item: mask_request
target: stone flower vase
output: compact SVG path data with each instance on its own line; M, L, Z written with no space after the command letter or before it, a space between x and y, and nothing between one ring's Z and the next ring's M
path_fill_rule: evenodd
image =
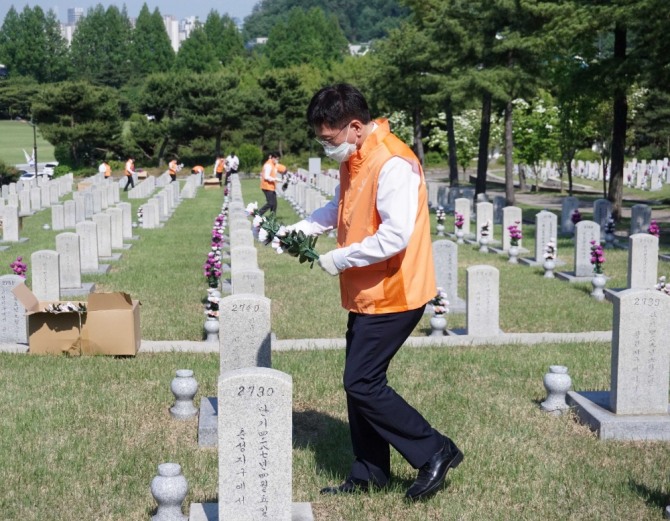
M462 228L457 228L455 229L455 233L457 240L457 244L464 244L464 239L463 241L464 233L464 232Z
M483 234L480 238L479 243L480 245L479 252L483 253L487 253L489 252L488 248L489 238L488 236L483 236Z
M209 287L207 290L209 296L220 298L221 297L221 293L218 288L218 283L217 281L217 285L213 287Z
M181 369L176 371L176 377L172 380L170 388L175 398L175 404L169 409L172 416L178 419L187 419L196 415L198 411L193 403L193 399L198 390L199 386L197 381L193 376L193 370Z
M614 247L614 238L615 238L614 234L610 232L606 232L605 235L605 249L613 249Z
M545 388L548 394L546 400L541 403L541 409L552 414L559 415L569 409L569 407L566 402L566 393L570 390L572 382L568 372L568 368L564 366L556 365L549 366L549 372L544 375L543 382Z
M591 296L598 301L602 301L605 300L605 295L603 290L606 284L606 278L604 274L595 273L593 277L591 283L593 287L593 291L591 292Z
M444 232L445 228L443 224L441 223L436 224L437 236L445 236Z
M158 505L156 515L152 516L152 521L188 521L188 517L182 514L182 504L188 492L188 484L181 472L181 465L174 463L164 463L158 465L158 475L154 477L151 483L151 492Z
M544 278L555 278L554 271L556 264L554 259L545 259L544 264L543 262L543 267L545 271L544 274Z
M204 325L204 329L206 333L206 342L219 342L219 334L218 336L220 326L218 317L207 316Z
M435 336L440 337L446 334L447 321L446 316L444 313L434 314L430 319L431 332L429 336Z
M512 264L518 264L519 247L517 245L513 245L509 247L508 252L509 259L508 262Z

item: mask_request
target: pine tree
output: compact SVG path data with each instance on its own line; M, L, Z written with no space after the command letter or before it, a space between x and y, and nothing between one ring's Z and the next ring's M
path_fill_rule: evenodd
M142 77L152 73L163 72L171 69L174 61L175 55L170 43L160 12L157 7L151 14L146 3L144 3L137 18L135 26L132 32L132 44L130 48L133 64L133 74Z

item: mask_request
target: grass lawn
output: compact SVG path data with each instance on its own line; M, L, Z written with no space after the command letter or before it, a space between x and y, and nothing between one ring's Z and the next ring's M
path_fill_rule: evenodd
M22 121L0 120L0 160L4 161L7 165L21 164L26 162L23 150L30 154L32 150L34 141L33 129L29 123ZM42 138L38 126L37 137L37 158L39 162L54 161L54 146Z
M390 368L389 382L441 430L453 438L466 455L463 464L449 475L448 488L427 502L410 506L401 499L416 473L394 452L392 459L393 480L389 491L346 497L320 497L319 488L345 479L352 458L341 379L343 350L273 353L273 366L293 377L293 501L311 501L317 521L534 520L658 520L670 497L667 475L670 453L664 443L602 442L570 415L555 417L540 412L539 403L546 397L541 378L551 364L568 365L575 390L609 389L610 345L601 343L529 345L525 346L401 349ZM169 386L176 369L191 368L201 385L196 401L216 394L219 356L187 353L141 354L133 358L0 355L0 373L4 399L0 401L0 491L0 519L29 521L47 519L117 521L148 519L156 508L148 487L159 463L171 461L181 464L191 489L185 503L215 501L217 494L217 452L197 446L197 420L175 421L168 414L173 401ZM200 190L196 199L184 200L162 230L134 230L141 237L107 276L92 277L102 290L124 290L142 301L142 338L201 340L206 285L201 269L207 251L212 223L222 204L220 190ZM611 328L612 305L591 300L588 286L544 279L540 269L509 265L502 256L480 254L470 245L459 249L459 295L464 295L466 265L490 263L501 271L501 328L506 331L587 331ZM259 245L259 262L266 275L266 295L272 299L273 329L279 338L343 337L346 315L339 305L337 279ZM55 232L41 229L51 219L48 209L24 220L22 233L31 240L0 253L1 272L8 273L10 260L42 248L53 249ZM627 251L607 251L606 273L612 277L609 287L625 286ZM244 201L262 200L257 180L243 180ZM572 240L560 239L557 251L569 270L572 262ZM298 220L285 201L280 200L279 219L288 224ZM524 246L532 251L533 226L524 226ZM322 253L334 247L334 240L323 237L316 246ZM463 316L450 315L450 326L463 326ZM143 201L131 200L134 212ZM423 322L415 334L425 334Z

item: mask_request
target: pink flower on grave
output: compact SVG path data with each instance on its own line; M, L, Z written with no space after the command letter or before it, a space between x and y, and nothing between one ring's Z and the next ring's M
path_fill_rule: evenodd
M666 278L665 276L661 276L658 283L655 287L655 289L669 296L670 296L670 284L666 283Z
M457 229L462 229L462 228L464 224L464 215L458 212L455 212L455 220L454 224Z
M429 302L433 307L434 314L439 315L445 314L449 312L449 303L447 299L447 295L443 288L438 287L436 296Z
M510 246L518 246L519 242L522 238L522 233L519 227L521 221L514 221L516 222L508 227L510 238Z
M22 262L22 257L18 256L15 261L14 261L9 265L15 274L25 279L27 271L27 265Z
M591 247L591 257L590 261L594 268L593 269L594 273L599 274L603 274L603 265L606 259L605 258L603 249L600 243L594 240L590 241Z
M572 212L571 216L571 220L573 224L575 224L579 223L582 219L582 218L581 214L578 209L576 209Z
M658 221L652 220L648 228L648 233L658 238L660 238L660 228L657 222Z

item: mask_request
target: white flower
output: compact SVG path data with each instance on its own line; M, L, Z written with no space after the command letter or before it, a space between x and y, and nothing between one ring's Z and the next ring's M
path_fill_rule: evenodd
M260 242L264 242L267 241L268 237L268 235L267 231L261 228L258 232L258 239Z
M272 239L271 246L276 249L281 248L281 244L280 240L278 236L276 236Z
M254 213L258 208L258 203L256 202L252 202L254 203L249 203L246 208L246 211L248 215L250 215Z
M283 253L283 249L280 247L276 247L278 248L275 248L276 253L278 254L282 254Z
M252 223L253 227L257 228L261 226L265 219L260 215L255 215Z
M276 234L277 237L284 237L287 235L289 231L287 227L282 225L279 229Z

